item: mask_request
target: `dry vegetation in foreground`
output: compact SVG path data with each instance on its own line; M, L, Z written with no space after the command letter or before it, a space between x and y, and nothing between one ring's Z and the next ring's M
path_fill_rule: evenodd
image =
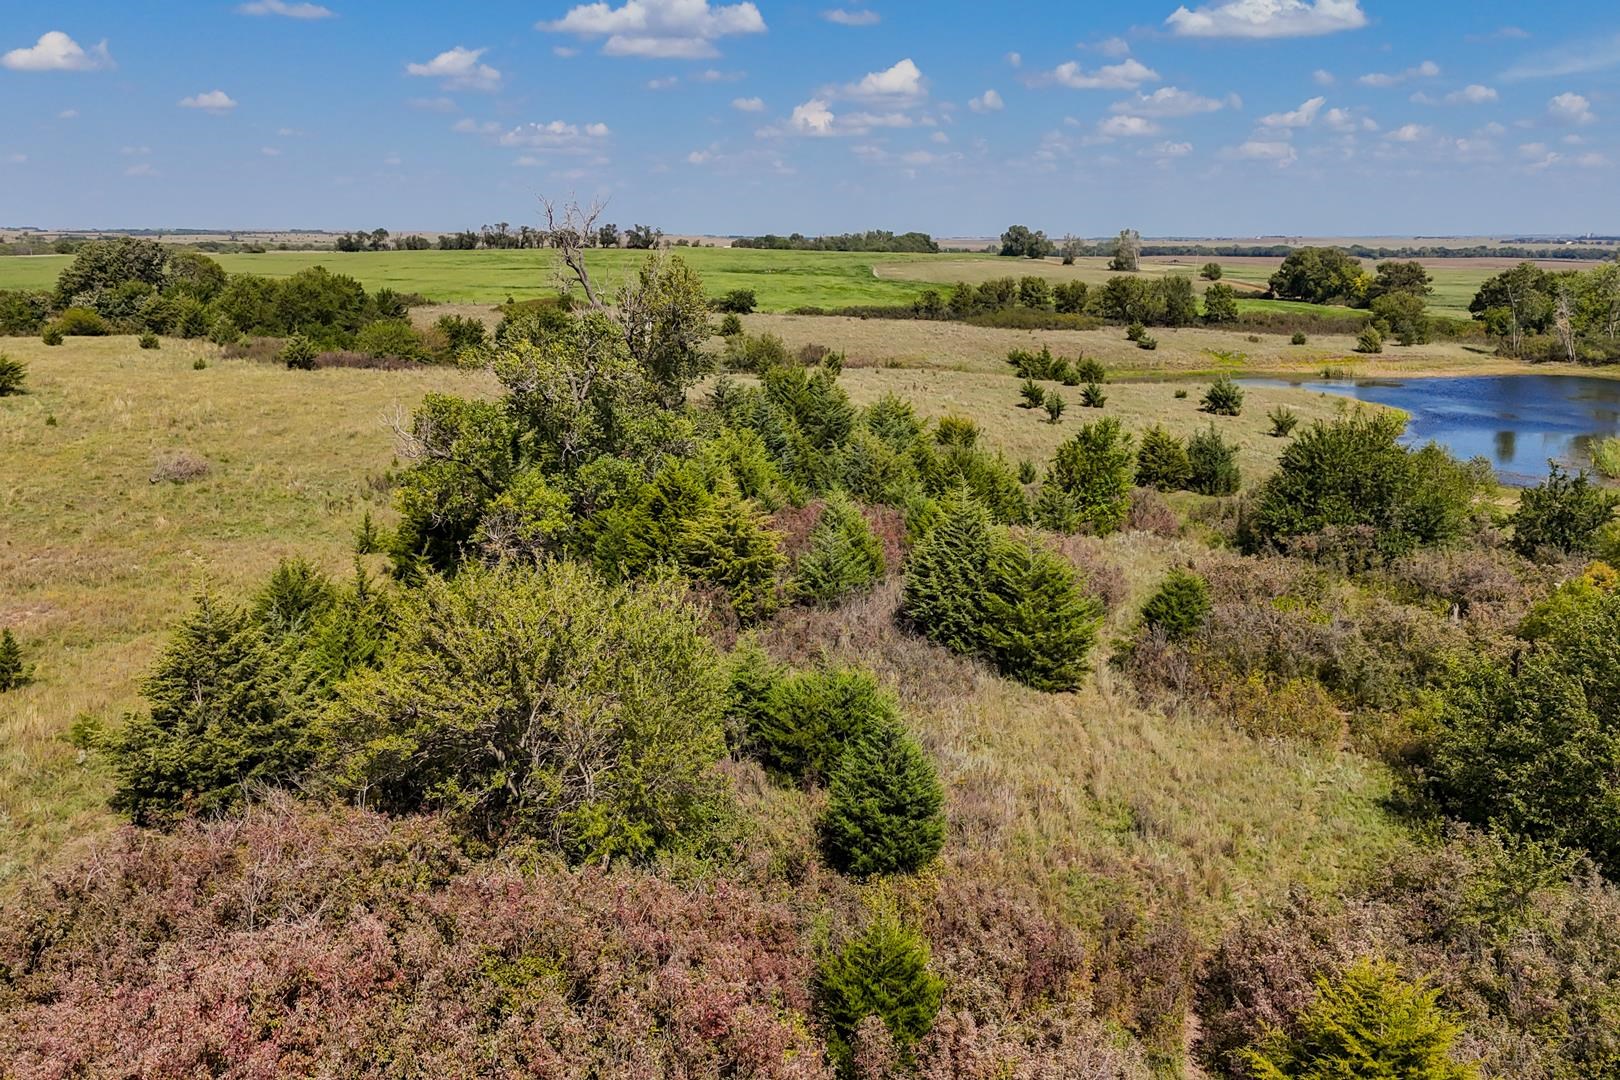
M292 372L281 366L219 359L215 345L167 340L160 351L141 351L132 337L74 338L57 349L26 339L5 339L5 350L29 365L28 394L4 399L0 412L0 623L13 628L38 664L37 681L0 699L0 879L9 878L66 842L109 824L104 777L81 766L63 735L81 713L112 719L139 704L138 684L204 577L234 596L257 586L282 557L300 554L339 574L348 572L352 530L366 506L381 517L390 503L384 480L394 449L383 417L397 407L408 412L429 389L476 392L486 377L452 370ZM170 475L174 461L205 460L203 475Z

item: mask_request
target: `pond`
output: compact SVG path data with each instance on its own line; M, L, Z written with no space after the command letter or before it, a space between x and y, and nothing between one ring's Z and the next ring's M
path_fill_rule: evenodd
M1433 440L1463 460L1482 456L1492 463L1502 484L1531 487L1545 477L1549 458L1569 467L1590 468L1589 444L1594 438L1620 434L1620 380L1560 375L1475 376L1296 381L1262 379L1242 380L1256 386L1301 388L1399 408L1411 416L1405 441L1418 446Z

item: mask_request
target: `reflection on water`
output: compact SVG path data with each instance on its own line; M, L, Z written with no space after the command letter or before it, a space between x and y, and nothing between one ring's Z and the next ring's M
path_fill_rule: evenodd
M1482 456L1493 462L1501 482L1519 486L1535 485L1545 476L1549 459L1571 466L1589 467L1589 446L1593 439L1620 433L1620 381L1578 376L1508 375L1342 381L1245 380L1254 385L1293 386L1395 407L1411 415L1405 441L1417 445L1434 440L1462 460Z

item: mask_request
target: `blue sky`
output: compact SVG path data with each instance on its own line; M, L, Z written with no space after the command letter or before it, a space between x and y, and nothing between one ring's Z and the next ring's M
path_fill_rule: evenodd
M537 194L609 198L609 220L653 223L673 232L841 231L882 226L960 236L992 233L1017 220L1056 234L1101 235L1131 224L1147 235L1620 233L1620 7L1573 0L1258 0L974 3L951 0L713 3L696 0L441 3L364 0L127 3L7 0L0 45L0 224L51 227L166 226L451 229L491 222L534 223Z

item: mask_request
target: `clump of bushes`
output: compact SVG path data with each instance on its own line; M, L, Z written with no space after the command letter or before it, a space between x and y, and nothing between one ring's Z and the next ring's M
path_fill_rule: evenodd
M69 307L59 313L50 326L64 336L105 336L110 332L105 320L96 312L90 309L81 307Z
M367 356L420 362L427 360L427 348L422 336L405 320L383 319L375 321L362 328L355 338L355 350Z
M711 302L713 310L726 314L741 315L753 313L758 305L754 289L735 289L730 291Z
M1235 417L1241 415L1245 392L1237 383L1228 377L1222 376L1213 383L1203 397L1201 403L1202 411L1215 415Z
M1613 519L1618 500L1615 495L1592 483L1584 472L1571 475L1554 462L1544 483L1522 492L1518 508L1509 520L1514 529L1512 544L1515 551L1528 559L1551 553L1555 555L1591 553L1600 529Z

